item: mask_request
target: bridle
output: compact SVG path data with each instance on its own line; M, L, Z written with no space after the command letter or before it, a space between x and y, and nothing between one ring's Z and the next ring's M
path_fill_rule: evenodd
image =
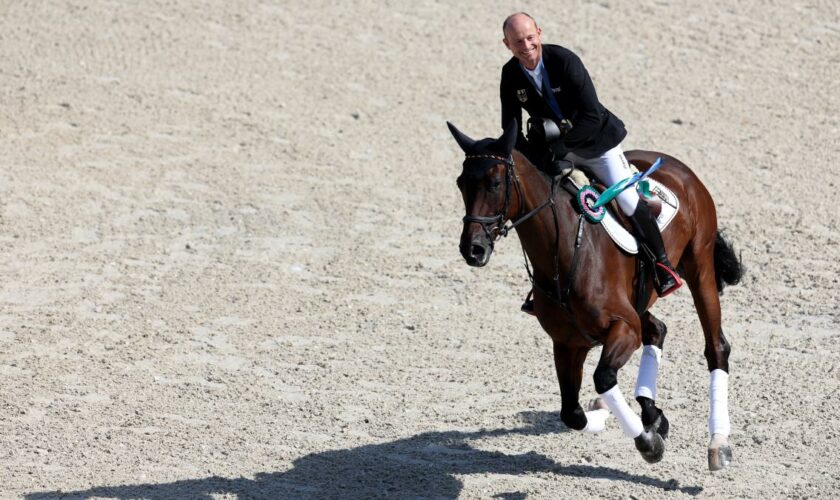
M505 196L503 207L499 213L493 216L476 216L467 214L463 218L463 223L478 223L484 231L492 248L495 242L509 234L511 230L528 220L548 206L554 207L554 198L556 182L552 182L550 194L544 202L523 216L516 218L523 210L522 192L512 155L505 157L489 154L466 155L464 164L470 161L477 161L495 160L504 164L506 172L505 177L506 181ZM514 216L509 219L516 219L505 226L504 222L508 219L508 212L510 207L512 190L515 186L519 200L519 208ZM492 235L496 230L496 237Z
M492 249L496 240L507 235L510 228L505 227L504 225L510 205L512 189L515 184L517 191L521 196L518 180L514 170L514 164L512 155L505 157L488 154L476 154L474 155L466 155L464 162L465 168L468 162L495 160L504 163L506 172L505 177L505 197L502 210L497 214L493 216L476 216L467 214L462 218L465 224L472 223L476 223L480 225L485 233ZM495 230L496 236L492 236ZM520 206L522 204L520 195Z
M555 227L555 238L554 271L553 280L556 296L555 301L568 312L572 321L576 323L575 317L570 308L570 299L578 262L578 251L582 242L584 226L584 216L582 211L578 218L578 223L570 268L566 278L566 286L560 289L560 276L559 245L560 233L559 220L555 200L556 188L563 181L552 177L550 191L546 200L526 214L519 216L522 212L524 203L519 178L515 171L515 166L512 155L506 157L489 154L468 154L465 159L464 166L470 161L481 161L494 160L505 164L506 172L506 186L504 203L501 212L493 216L482 216L466 215L462 218L464 223L475 223L480 224L487 237L492 250L496 241L507 236L511 230L528 220L547 207L551 206ZM515 186L519 199L519 208L509 224L504 225L511 202L511 193ZM523 247L523 255L530 282L535 286L539 286L534 279ZM579 333L593 346L599 342L583 330L578 328ZM541 288L550 299L552 294ZM493 231L497 232L494 239ZM569 189L565 184L564 188ZM574 195L574 191L569 192Z

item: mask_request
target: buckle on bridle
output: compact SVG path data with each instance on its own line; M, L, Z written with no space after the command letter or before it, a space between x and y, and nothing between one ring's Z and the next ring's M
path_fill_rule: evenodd
M493 216L479 216L465 215L462 220L465 223L477 223L481 226L491 243L497 241L502 237L507 236L507 232L503 226L504 214L500 214ZM497 231L497 236L493 239L492 234L494 230ZM489 224L493 224L494 225L488 229Z

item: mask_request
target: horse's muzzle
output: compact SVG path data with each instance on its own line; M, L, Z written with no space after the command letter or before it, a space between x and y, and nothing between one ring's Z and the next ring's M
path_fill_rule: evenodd
M489 261L493 248L491 244L485 240L473 240L466 242L462 242L460 246L461 253L468 265L475 267L484 267Z

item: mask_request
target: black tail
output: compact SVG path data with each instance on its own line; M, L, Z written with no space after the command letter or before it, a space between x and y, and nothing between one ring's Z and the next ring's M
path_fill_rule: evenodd
M714 251L714 262L716 283L719 293L723 293L723 288L727 285L736 285L742 278L744 269L740 257L736 255L731 242L727 241L719 230L716 236Z

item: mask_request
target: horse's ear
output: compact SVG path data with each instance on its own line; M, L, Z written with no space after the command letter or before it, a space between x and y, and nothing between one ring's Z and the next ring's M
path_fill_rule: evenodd
M461 132L451 123L447 121L447 125L454 138L458 144L465 153L471 153L476 141L470 138Z
M507 155L511 154L516 142L519 127L516 119L512 119L507 124L501 137L496 142L497 146Z

